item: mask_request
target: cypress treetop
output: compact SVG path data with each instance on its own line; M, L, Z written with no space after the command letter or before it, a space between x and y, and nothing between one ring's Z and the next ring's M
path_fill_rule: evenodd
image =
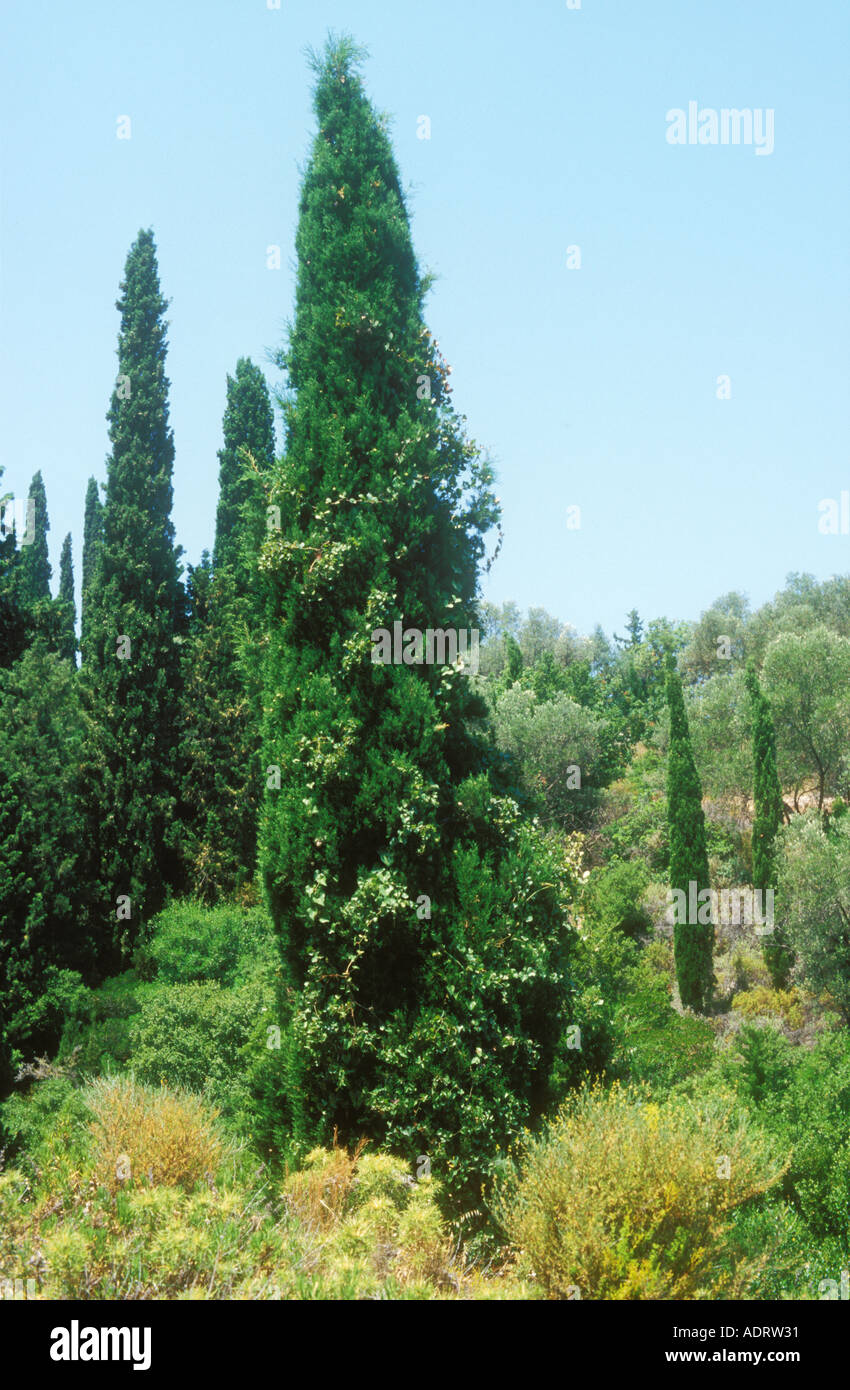
M266 497L264 486L268 484L275 455L273 414L266 381L261 369L247 358L239 358L233 377L227 376L227 400L223 423L224 444L219 453L219 493L213 561L214 571L227 566L236 573L246 571L243 583L256 586L255 565L266 530Z
M33 476L28 497L34 501L34 535L31 542L27 536L27 544L21 544L22 593L25 603L31 606L50 601L50 582L52 571L48 556L47 534L50 528L47 510L46 494L41 472L39 471Z
M90 604L89 595L95 581L95 577L103 533L103 505L100 498L98 482L91 476L88 481L85 502L81 586L81 646L83 658L85 658L86 636Z
M75 634L76 612L72 556L72 540L70 532L63 541L60 559L60 581L57 602L59 608L60 630L59 655L75 663L76 658L76 638Z

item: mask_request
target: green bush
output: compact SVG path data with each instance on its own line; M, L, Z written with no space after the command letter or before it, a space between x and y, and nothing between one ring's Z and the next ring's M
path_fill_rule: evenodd
M14 1094L0 1107L0 1127L4 1130L7 1162L24 1158L30 1162L47 1140L55 1141L57 1135L72 1129L81 1135L90 1116L80 1092L66 1076L51 1076L30 1086L26 1092Z
M749 1024L741 1028L730 1060L736 1089L747 1101L758 1107L768 1103L773 1107L792 1080L794 1055L788 1040L774 1028L769 1026L760 1027Z
M680 1014L672 1008L669 983L663 975L653 970L650 963L643 962L630 974L629 985L614 1012L611 1027L614 1040L611 1070L619 1078L645 1082L655 1091L665 1092L682 1080L711 1066L714 1056L714 1032L708 1020L688 1014Z
M96 989L81 990L72 1002L67 1014L58 1052L59 1059L66 1061L74 1054L75 1070L84 1075L98 1075L119 1069L128 1063L131 1055L131 1039L130 1020L141 1008L140 997L148 987L140 983L136 972L131 970L106 981Z
M846 1021L850 1021L850 932L847 927L850 903L850 816L841 816L832 820L827 831L818 813L812 811L797 817L780 832L779 842L781 846L778 901L780 907L781 925L808 986L814 992L827 991Z
M262 908L245 909L231 903L208 907L189 900L180 900L169 905L154 921L143 951L155 966L158 980L173 984L189 984L197 981L214 980L225 987L237 984L259 971L274 971L278 964L277 950L269 919Z
M19 1008L9 1017L8 1031L18 1048L28 1056L36 1052L40 1055L45 1048L52 1052L61 1036L66 1019L79 1013L88 997L88 992L79 972L51 967L46 968L38 984L38 989L31 992L19 988Z
M682 1100L654 1104L640 1091L593 1087L572 1096L545 1135L529 1140L520 1151L517 1170L501 1192L497 1205L508 1234L521 1252L521 1268L530 1267L550 1298L649 1299L745 1297L755 1271L744 1257L737 1261L729 1237L732 1214L775 1185L782 1178L783 1162L762 1132L723 1102L695 1105Z
M258 1019L271 1006L271 990L259 982L228 990L213 981L159 987L146 999L131 1025L131 1063L138 1081L156 1086L162 1082L191 1091L206 1093L226 1113L235 1113L247 1100L247 1077L241 1054Z
M650 882L650 872L642 860L615 860L603 868L592 873L586 889L587 910L603 923L613 925L629 936L639 936L651 929L651 920L641 904L641 898Z

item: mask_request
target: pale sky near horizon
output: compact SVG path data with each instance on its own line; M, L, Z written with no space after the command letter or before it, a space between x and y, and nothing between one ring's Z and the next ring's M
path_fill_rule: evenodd
M580 11L559 0L348 0L181 0L85 0L7 6L0 22L0 459L3 489L22 494L39 468L47 486L55 590L62 537L71 529L79 585L84 494L90 473L105 480L106 411L114 379L118 285L127 251L140 227L153 226L169 314L176 537L193 563L212 545L226 373L248 354L278 383L266 355L280 344L292 306L294 240L300 175L314 130L306 45L321 46L329 29L349 31L371 51L363 76L376 106L389 112L421 266L438 273L428 321L452 367L455 403L496 464L506 542L482 592L490 601L542 606L579 629L622 630L625 613L693 619L718 595L737 588L762 603L796 570L823 577L850 570L850 535L821 535L818 503L850 488L850 153L850 7L842 0L716 0L711 6L671 0L582 0ZM774 111L775 149L760 156L753 145L670 145L666 113L695 101L701 111ZM281 245L282 269L266 269L267 245ZM117 119L130 115L132 139L117 139ZM581 507L581 528L568 529L568 507ZM581 268L569 269L567 247L580 246ZM732 397L718 400L718 378L729 376ZM430 116L431 139L419 139L420 115Z

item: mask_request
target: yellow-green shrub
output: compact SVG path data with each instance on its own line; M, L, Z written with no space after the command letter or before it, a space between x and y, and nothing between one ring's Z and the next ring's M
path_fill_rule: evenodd
M283 1192L293 1213L319 1236L312 1269L333 1286L338 1281L358 1287L361 1297L375 1290L390 1277L403 1287L451 1284L449 1269L453 1263L450 1237L436 1202L438 1187L429 1177L414 1181L405 1162L384 1154L364 1155L361 1147L352 1154L338 1148L314 1151L308 1156L304 1169L287 1177Z
M763 984L734 995L731 1006L746 1018L770 1016L779 1017L790 1028L796 1030L804 1026L805 1016L801 1000L795 987L787 990L773 989Z
M550 1298L667 1299L732 1297L749 1275L743 1267L733 1268L725 1240L732 1211L777 1182L784 1170L764 1136L732 1113L726 1101L698 1105L683 1101L652 1104L643 1093L614 1086L609 1092L593 1085L571 1097L546 1135L526 1142L513 1178L496 1201L508 1233Z
M91 1126L95 1172L98 1180L114 1192L127 1182L177 1187L190 1190L205 1176L214 1174L223 1157L223 1145L216 1126L217 1112L206 1107L194 1096L164 1088L158 1090L137 1084L130 1076L113 1076L92 1081L86 1092L86 1101L94 1117Z

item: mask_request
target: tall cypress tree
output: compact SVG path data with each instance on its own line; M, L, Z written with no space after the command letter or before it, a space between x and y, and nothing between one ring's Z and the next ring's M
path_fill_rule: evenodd
M84 688L88 723L85 781L90 834L93 851L93 911L104 933L104 949L112 964L133 945L141 920L161 906L167 889L178 877L173 813L178 789L177 728L179 701L179 661L174 628L182 595L171 514L174 443L169 423L165 312L168 302L161 296L153 233L141 230L129 253L117 305L121 317L118 347L118 374L107 418L111 443L102 536L94 574L89 576Z
M776 888L776 868L775 839L782 821L783 802L777 768L775 731L770 705L760 686L754 665L751 661L747 666L746 681L753 714L754 800L754 817L752 835L753 886L762 891ZM785 988L793 959L793 954L779 926L775 923L773 932L763 938L763 953L775 988Z
M568 995L563 972L564 931L555 890L539 883L524 909L533 868L514 808L493 798L466 718L484 713L465 674L454 665L427 663L415 632L475 628L478 563L497 513L489 470L452 411L445 365L423 321L424 282L416 264L399 175L385 128L364 95L354 44L333 39L317 66L315 105L319 128L301 192L295 320L282 359L292 393L285 409L286 449L271 489L270 533L260 562L270 584L266 653L262 863L267 896L280 937L290 1004L285 1094L298 1142L371 1135L398 1149L439 1158L441 1177L454 1189L529 1118L541 1093ZM409 632L404 663L387 662L383 635L397 622Z
M265 533L267 497L266 492L275 454L273 414L266 381L262 371L249 358L239 358L233 378L228 373L226 405L223 422L223 447L219 452L219 493L213 561L214 572L226 567L233 571L250 593L257 593L256 562Z
M667 777L667 807L670 853L669 879L672 890L683 893L688 907L685 921L677 920L674 929L674 954L680 997L683 1005L706 1013L710 1003L713 986L713 955L714 927L712 923L691 920L698 895L710 886L701 785L694 761L680 677L670 666L667 675L667 697L670 714L670 737ZM711 910L706 902L697 915L707 916Z
M103 506L100 498L98 484L94 477L90 477L88 482L85 503L82 562L81 589L81 651L83 660L86 655L86 637L88 625L90 602L90 592L97 569L98 558L103 536Z
M32 539L27 536L25 545L21 537L21 567L24 599L31 606L50 601L50 581L52 572L48 556L47 534L50 528L47 510L46 494L40 470L33 477L28 496L34 503L34 533Z
M212 575L205 561L192 573L190 633L184 648L185 691L182 746L184 847L188 884L198 896L211 900L249 884L255 873L258 811L260 798L259 763L261 710L260 651L264 585L258 572L260 546L264 538L268 487L274 458L274 421L264 374L248 359L239 359L234 377L227 377L227 400L223 423L224 446L219 453L220 485Z
M14 526L3 510L0 531L0 669L9 668L20 656L26 647L30 632L27 608L23 600L21 576L21 555L16 543ZM0 509L4 509L9 498L9 494L0 494ZM0 466L0 479L4 470Z
M76 637L75 633L76 613L72 556L72 538L69 532L64 539L60 557L60 581L57 602L59 608L60 630L59 655L76 664Z

